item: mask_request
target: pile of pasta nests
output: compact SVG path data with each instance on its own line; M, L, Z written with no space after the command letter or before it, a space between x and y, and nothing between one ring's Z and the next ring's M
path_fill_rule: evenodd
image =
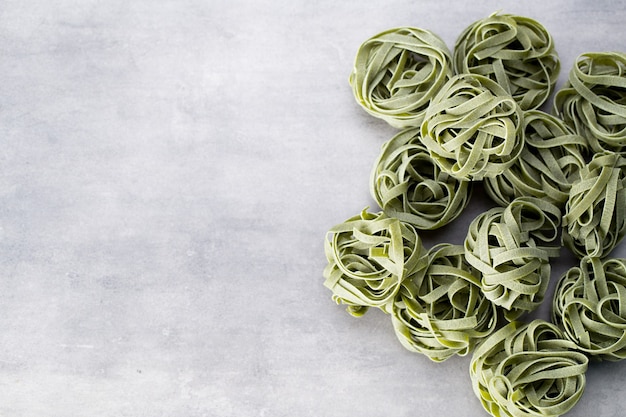
M470 373L473 389L486 411L495 416L558 416L570 410L579 400L585 388L585 374L590 359L617 361L626 358L626 260L609 257L626 233L626 54L617 52L584 53L578 57L563 88L554 92L561 65L550 34L540 23L528 17L496 13L472 24L459 35L452 53L433 31L412 27L395 28L371 37L359 47L349 82L357 102L365 111L397 128L399 133L384 143L369 180L371 195L380 206L378 213L367 209L328 230L324 244L328 263L322 274L335 302L346 305L348 313L358 317L375 307L387 313L402 346L438 362L456 355L471 354ZM453 222L468 205L474 186L480 182L496 206L472 219L463 245L440 243L426 250L419 232L438 229ZM522 320L544 302L550 276L550 261L559 255L562 245L570 249L581 262L559 278L552 301L551 323L542 319ZM553 96L551 112L539 109Z

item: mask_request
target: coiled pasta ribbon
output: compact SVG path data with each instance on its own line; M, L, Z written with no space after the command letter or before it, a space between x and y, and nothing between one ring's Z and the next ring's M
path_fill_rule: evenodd
M524 313L535 310L543 301L550 277L550 258L559 256L559 248L553 244L557 240L561 214L557 207L545 201L529 197L520 197L506 207L496 207L478 216L471 222L464 244L466 261L482 274L481 287L487 298L504 309L504 316L510 321L515 320Z
M347 311L354 316L360 316L366 313L369 307L378 307L387 313L403 280L408 276L426 265L425 251L421 239L412 225L387 216L383 213L369 213L366 208L361 213L330 229L325 240L325 252L328 263L323 272L325 279L324 285L332 291L332 299L338 303L347 305Z
M428 149L431 156L444 172L463 180L480 180L484 178L499 175L509 168L519 156L523 148L524 142L521 131L522 113L516 102L495 82L483 76L471 74L462 74L454 77L445 85L435 97L426 112L421 129L422 140Z
M368 39L359 47L349 81L356 101L370 114L384 120L392 126L398 128L420 126L425 110L440 87L452 76L451 61L451 54L443 39L428 30L411 27L401 27L385 31Z
M485 179L484 183L487 194L499 205L506 206L517 197L526 196L531 196L547 200L563 209L568 198L571 185L580 178L580 169L586 164L587 142L582 136L576 134L561 120L554 116L539 110L529 110L524 113L523 129L525 140L525 146L520 156L510 168L498 176Z
M579 134L586 137L592 149L597 152L607 150L624 153L626 145L626 54L621 52L581 53L569 74L568 82L555 94L554 105L554 111Z
M581 171L581 179L572 185L569 198L566 204L563 220L563 243L580 258L586 255L593 257L606 257L623 238L626 232L626 159L618 154L607 151L594 155L591 161Z
M468 354L477 343L495 330L497 322L497 309L481 292L479 275L465 262L463 246L443 243L431 248L428 252L428 266L409 277L403 284L395 299L391 316L396 335L404 347L411 351L421 353L436 362L441 362L456 354L462 356Z
M570 268L561 278L557 284L552 305L552 320L563 329L566 337L574 342L579 349L592 357L602 360L617 361L626 358L626 259L612 259L600 260L599 258L583 257L578 267Z
M373 197L387 215L413 224L419 229L427 230L436 229L449 223L459 216L470 200L472 183L467 181L461 181L444 172L431 160L428 150L420 141L420 133L418 128L409 128L399 133L385 143L373 169L370 182L370 190Z
M559 416L572 409L580 399L584 391L586 382L585 374L588 366L588 358L580 352L575 351L575 346L570 340L565 340L560 330L554 325L542 320L535 320L527 324L516 322L511 322L487 338L475 350L470 363L470 375L474 392L487 412L496 417L544 417Z
M454 52L454 68L456 73L473 73L486 76L499 83L518 103L523 110L535 109L541 106L551 94L560 72L560 61L551 36L539 22L526 17L495 13L472 24L463 31L456 41Z

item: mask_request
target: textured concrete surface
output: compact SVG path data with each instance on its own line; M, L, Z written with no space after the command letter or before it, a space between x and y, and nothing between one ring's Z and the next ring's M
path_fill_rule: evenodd
M197 0L59 0L2 0L0 14L0 415L9 417L52 416L273 416L486 416L470 387L467 369L470 358L454 358L440 365L404 350L395 338L388 317L376 311L356 320L332 302L321 275L325 262L322 245L326 229L373 204L368 191L368 173L382 143L395 131L361 111L354 102L347 81L356 49L367 37L394 26L413 25L436 31L450 46L465 26L497 10L538 18L553 33L563 66L561 84L579 52L624 49L626 10L623 1L573 1L475 2L431 0L380 2ZM626 364L593 364L588 374L587 392L570 416L618 416L626 405ZM490 204L479 194L457 226L426 236L427 243L462 240L470 218ZM553 273L554 277L573 263L566 253ZM623 244L615 255L626 256Z

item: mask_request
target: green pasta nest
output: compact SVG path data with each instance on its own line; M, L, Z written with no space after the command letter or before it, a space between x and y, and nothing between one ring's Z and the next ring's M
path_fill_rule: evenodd
M372 306L388 311L403 280L409 275L425 266L424 249L421 239L412 225L387 216L383 213L370 213L364 210L359 214L331 228L325 241L325 250L328 264L324 271L325 280L324 285L333 292L333 298L336 302L348 305L348 312L356 316L362 315Z
M562 328L566 337L577 345L578 349L590 356L600 360L617 361L626 358L626 259L612 259L602 260L598 258L584 257L579 266L570 268L557 283L552 308L552 320Z
M563 243L580 258L584 256L599 257L606 257L621 241L626 233L626 158L615 153L603 152L595 155L589 163L581 171L581 178L572 185L563 218Z
M496 417L547 417L563 415L579 401L584 389L588 357L614 361L626 358L626 259L606 259L626 234L626 52L585 53L578 57L563 88L555 94L552 115L539 109L552 93L561 67L552 38L542 25L527 17L495 13L468 26L457 39L453 56L439 37L427 30L410 27L391 29L366 40L358 50L349 82L357 102L370 114L401 130L383 144L370 175L369 190L381 211L372 214L366 210L329 230L324 244L327 262L323 275L334 300L355 316L361 316L373 306L390 315L397 339L407 349L437 362L472 353L470 374L474 390L486 411ZM464 211L478 182L496 206L472 218L462 246L438 241L427 251L418 232L450 226ZM581 261L560 278L552 302L552 323L537 319L525 324L518 321L544 304L551 274L551 262L565 246Z
M512 322L491 335L475 350L470 363L470 374L474 391L485 409L494 416L505 417L543 417L560 416L568 411L580 400L585 388L585 375L588 365L588 358L583 354L575 350L575 345L570 341L565 339L561 331L554 325L542 320L534 320L527 324Z
M409 128L399 133L383 145L382 151L374 166L371 177L370 188L373 197L387 215L411 223L419 229L430 230L439 228L449 223L458 217L469 202L473 183L459 180L442 171L438 165L433 162L427 149L421 142L419 128Z
M421 128L422 141L429 150L431 156L444 172L462 180L479 180L501 174L512 165L519 156L524 146L524 139L521 130L523 117L522 112L517 104L500 85L484 76L471 74L461 74L450 79L433 99L427 110Z
M563 209L568 198L572 183L580 180L580 171L586 163L587 143L583 137L574 133L563 121L556 117L539 110L529 110L524 113L523 130L525 141L525 146L520 156L509 169L499 176L486 178L484 183L487 194L497 203L502 206L506 206L517 197L530 196L544 199Z
M436 92L452 76L451 61L451 54L443 39L428 30L410 27L402 27L388 30L372 37L363 43L358 50L355 60L354 67L349 79L356 100L369 114L382 119L394 127L403 128L420 125L426 109Z
M428 251L428 267L419 270L405 280L396 296L391 315L394 328L398 339L408 350L421 353L437 362L443 361L456 354L462 356L471 352L476 344L495 330L497 323L497 309L481 292L479 274L464 260L464 246L444 243L435 246Z
M568 82L556 93L554 103L554 111L578 133L588 139L589 144L594 151L599 152L606 150L618 152L626 152L626 53L618 52L599 52L581 54L570 72Z
M456 73L472 73L486 76L497 82L515 99L523 110L539 108L550 96L560 72L560 62L551 36L542 24L527 17L503 14L493 14L468 26L457 39L454 51L454 66Z
M553 245L557 238L560 221L560 210L555 206L542 200L526 197L522 197L515 200L505 208L497 207L477 216L470 225L465 242L465 256L468 263L481 273L481 286L485 296L495 304L503 308L505 316L508 320L515 320L523 314L534 310L543 302L550 276L550 258L558 256L558 248Z

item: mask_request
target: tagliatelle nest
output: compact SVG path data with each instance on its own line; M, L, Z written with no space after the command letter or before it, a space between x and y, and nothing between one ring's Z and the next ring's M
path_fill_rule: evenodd
M349 81L356 100L369 114L384 120L392 126L397 128L416 127L420 125L427 107L437 91L452 76L451 61L451 54L443 39L428 30L411 27L401 27L385 31L368 39L358 49L353 69Z
M401 132L385 143L372 171L370 186L372 196L387 215L414 224L418 229L429 230L440 228L458 217L469 202L473 183L466 181L461 181L442 171L440 167L432 161L427 148L421 143L419 128L410 128Z
M560 61L554 47L553 39L543 25L536 21L527 17L504 14L493 14L468 26L457 39L454 51L454 66L456 73L472 73L487 76L503 87L518 103L523 110L537 109L548 99L560 74Z
M395 334L403 347L438 362L473 352L470 372L474 391L487 412L495 417L557 417L571 409L582 396L589 356L615 361L626 357L626 259L604 260L626 235L626 52L587 53L579 56L564 87L555 96L552 115L539 110L553 92L561 66L551 36L541 24L527 17L495 13L468 26L457 39L452 57L442 39L427 30L410 27L391 29L366 40L359 48L349 80L356 102L370 114L401 130L385 142L370 174L369 191L382 211L374 214L365 211L330 230L324 243L327 260L324 285L331 290L334 302L345 304L350 315L361 316L373 306L390 315ZM437 229L449 224L463 213L477 182L481 181L488 196L499 205L473 218L462 246L438 241L428 252L423 247L417 231L429 230L428 237L437 238ZM553 301L553 321L564 328L538 319L526 325L518 322L545 302L553 261L564 245L583 260L559 281Z
M324 271L325 280L324 285L332 291L334 300L339 303L348 305L348 312L356 316L362 315L371 307L377 307L387 312L403 280L409 275L425 266L425 251L421 240L414 227L395 218L391 218L382 213L370 213L363 209L361 213L330 229L325 240L325 251L328 263Z
M592 159L581 171L581 179L572 185L563 218L563 243L580 258L585 256L598 257L606 257L626 235L626 158L615 153L603 152L594 155Z
M586 163L587 145L585 138L572 132L563 121L554 116L538 110L531 110L524 113L523 129L525 141L525 146L520 156L511 167L501 175L485 179L484 183L486 191L493 200L500 205L505 206L517 197L530 196L547 200L562 209L567 201L572 184L580 179L580 171Z
M554 107L556 114L560 117L578 133L587 139L592 149L596 152L607 150L618 152L626 152L626 53L620 52L600 52L596 53L586 53L579 56L569 75L568 82L555 94Z
M429 150L431 156L443 171L461 180L479 180L501 174L512 165L519 156L524 146L524 140L521 130L523 117L522 112L516 102L495 82L486 77L472 74L462 74L454 77L440 90L427 110L421 129L422 141Z
M557 238L561 214L557 207L547 202L534 198L520 197L506 207L497 207L479 215L471 222L465 241L465 256L468 263L481 273L481 288L487 298L497 305L503 308L505 317L511 321L516 319L525 313L535 310L543 301L550 277L550 258L558 256L559 249L553 243Z
M430 359L436 362L441 362L454 355L463 356L471 352L476 344L496 329L497 321L497 309L482 293L480 287L480 279L476 271L465 262L463 246L443 243L435 246L428 251L428 266L416 272L405 280L396 296L391 315L394 328L398 339L408 350L424 354Z
M565 338L556 326L543 320L535 320L527 324L512 322L494 333L478 346L473 355L470 365L470 375L474 392L487 412L494 416L505 417L557 417L569 411L580 399L584 391L586 382L585 373L588 366L588 359L583 353L575 351L575 345Z
M598 258L583 257L579 266L571 268L563 275L557 284L553 300L552 309L553 322L563 328L565 336L576 344L578 349L594 358L612 361L618 361L626 358L626 259L607 259L603 261Z

